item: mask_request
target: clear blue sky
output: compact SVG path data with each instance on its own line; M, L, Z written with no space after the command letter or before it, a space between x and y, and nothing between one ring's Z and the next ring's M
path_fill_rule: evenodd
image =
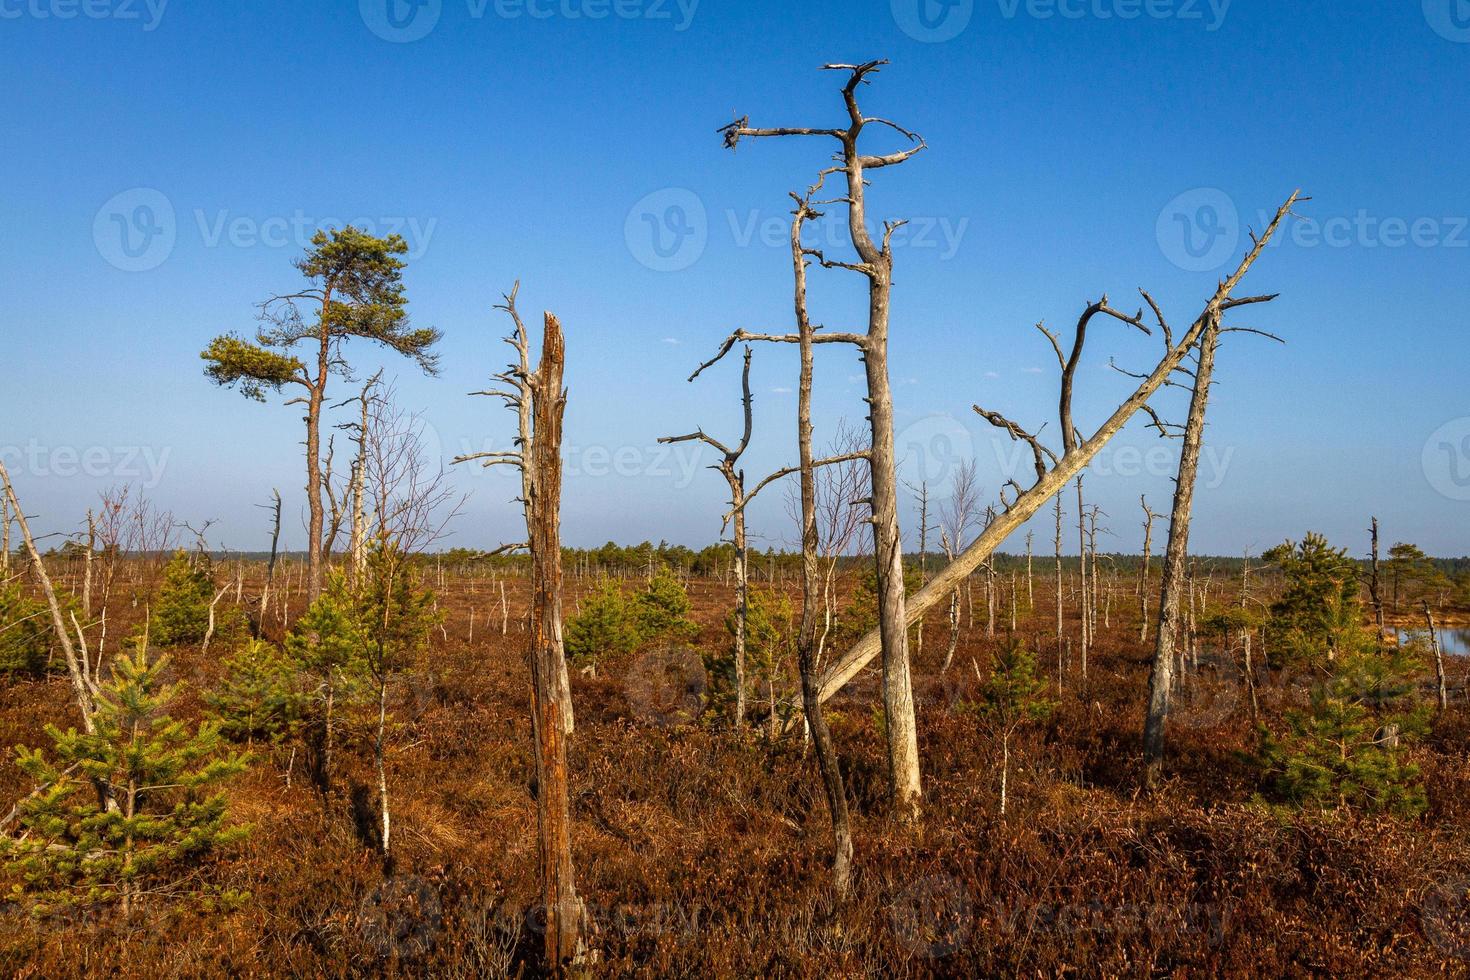
M786 191L805 186L829 151L820 141L759 142L725 152L714 130L737 113L765 125L834 125L842 111L824 62L890 58L864 106L924 134L931 147L908 165L873 175L873 216L916 219L897 256L892 348L905 472L916 479L924 456L942 496L946 457L975 455L992 496L1012 451L969 411L975 401L1031 425L1053 418L1057 377L1036 320L1063 327L1104 290L1124 306L1146 285L1181 326L1197 313L1245 226L1302 186L1310 219L1260 262L1247 289L1284 295L1240 322L1282 334L1288 346L1234 334L1222 354L1194 529L1196 551L1240 554L1316 528L1361 554L1373 513L1389 541L1414 540L1438 555L1470 553L1470 399L1464 382L1470 305L1470 191L1465 96L1470 78L1470 2L1456 0L1340 0L1331 4L1234 0L851 0L420 0L218 3L176 0L0 0L0 158L5 367L0 389L0 448L40 529L74 529L102 486L132 480L185 520L219 519L217 542L233 549L267 546L261 503L279 486L287 498L289 545L303 546L299 409L253 403L207 384L196 352L217 332L252 329L254 303L299 282L290 264L316 221L362 219L405 234L415 250L406 275L415 320L444 330L442 377L429 380L394 362L406 406L426 412L445 454L505 444L513 420L489 400L464 397L504 363L503 319L490 308L518 277L526 311L556 310L570 339L566 540L710 542L716 536L723 483L696 458L659 456L655 439L699 425L726 436L737 426L738 361L687 385L688 373L734 326L785 327L790 321ZM1150 432L1135 423L1088 483L1115 533L1103 547L1139 547L1139 493L1166 511L1172 467ZM792 460L794 351L756 351L757 433L747 466L751 477ZM481 547L517 537L512 479L468 470L453 477L472 496L452 543ZM1106 361L1140 367L1156 348L1108 327L1096 331L1079 405L1095 423L1127 387ZM818 441L862 412L853 356L827 348L818 363ZM814 317L831 327L854 325L864 302L856 276L815 272ZM778 492L752 515L763 543L793 539ZM365 372L383 361L376 349L351 351ZM1177 391L1159 407L1182 418Z

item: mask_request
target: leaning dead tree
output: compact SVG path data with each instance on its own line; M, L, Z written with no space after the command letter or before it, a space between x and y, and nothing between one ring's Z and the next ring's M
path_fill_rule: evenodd
M887 62L873 61L858 65L831 64L822 68L849 75L841 93L849 120L843 128L752 128L747 115L721 128L726 147L735 149L743 138L818 137L837 141L836 165L823 170L805 201L813 208L831 204L846 205L848 238L856 254L856 262L828 258L820 250L799 246L803 255L830 269L844 269L864 276L868 286L868 327L864 333L811 332L809 343L847 343L859 348L865 367L872 439L868 457L871 473L871 501L883 671L883 691L892 797L895 813L904 821L918 818L921 788L913 692L907 638L910 620L904 593L901 537L898 520L898 482L894 446L893 403L888 364L888 343L893 260L892 235L904 222L885 222L881 241L874 241L868 229L866 207L867 172L903 163L926 147L921 137L886 119L865 116L858 105L856 90ZM907 148L885 155L866 155L859 150L859 139L869 125L890 128L911 143ZM740 341L802 342L798 334L772 335L736 330L713 360L717 360ZM846 195L827 201L811 200L827 177L837 175L845 177Z
M1148 400L1170 379L1198 342L1209 321L1233 309L1274 299L1274 295L1234 298L1233 294L1300 198L1299 192L1292 194L1229 277L1220 281L1201 314L1176 342L1161 309L1146 291L1141 291L1161 331L1166 352L1154 368L1091 436L1084 438L1072 423L1070 373L1057 345L1058 358L1063 362L1063 393L1059 410L1064 446L1060 456L1027 431L997 413L977 408L980 415L1033 450L1037 481L1024 490L1012 480L1007 484L1012 496L1003 500L1004 510L956 560L908 599L907 612L912 620L945 598L956 585L986 561L1000 544L1081 472L1099 452L1138 412L1153 414ZM881 636L877 630L863 637L823 674L821 694L825 701L860 672L881 650ZM1106 302L1089 305L1078 322L1072 360L1075 369L1076 356L1091 320L1109 308ZM1140 316L1110 315L1149 333Z
M23 509L16 494L7 468L0 460L0 483L10 511L9 516L18 528L30 571L45 598L55 637L62 650L76 703L81 713L86 734L91 735L96 731L95 724L97 685L86 659L86 646L79 626L76 633L82 644L80 650L73 642L62 605L40 555ZM76 625L75 613L71 615L71 624Z
M725 521L732 529L736 598L734 647L736 694L734 725L738 730L744 727L746 707L746 632L748 613L748 574L744 471L739 466L739 460L749 445L753 428L753 402L750 385L751 347L745 349L742 379L742 400L744 427L739 444L730 447L705 433L702 428L690 434L658 439L662 445L696 440L707 444L721 454L721 459L713 468L720 472L729 485L731 510Z
M531 370L528 334L516 305L519 281L495 308L508 314L513 322L512 332L502 340L516 352L516 360L492 379L503 385L470 394L499 398L517 417L517 435L511 450L483 452L458 456L451 463L479 461L486 467L508 465L516 467L521 477L521 503L527 531L527 541L502 545L494 554L528 550L535 531L531 504L535 477L531 462L535 457L534 404L534 376ZM559 715L565 725L565 735L571 736L574 724L569 675L564 657L556 667L558 696L561 703Z
M1206 311L1200 337L1193 352L1194 370L1180 366L1177 370L1193 378L1191 401L1183 431L1181 452L1162 572L1158 622L1143 742L1147 783L1154 784L1162 772L1165 730L1173 685L1174 660L1181 627L1181 606L1186 588L1186 570L1190 525L1207 408L1213 382L1213 371L1222 334L1237 331L1251 332L1279 341L1275 336L1248 328L1224 326L1225 313L1245 301L1215 305ZM1168 435L1168 427L1154 416L1160 434ZM1270 228L1263 239L1257 239L1255 255L1272 233ZM1296 194L1277 218L1277 223L1298 199Z

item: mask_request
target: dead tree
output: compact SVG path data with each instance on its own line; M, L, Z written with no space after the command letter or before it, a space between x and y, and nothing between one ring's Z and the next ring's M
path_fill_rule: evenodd
M1371 567L1369 583L1370 596L1374 610L1377 630L1377 648L1382 651L1386 627L1384 609L1380 586L1380 570L1379 525L1376 516L1371 519L1370 531L1371 539Z
M1058 672L1057 679L1059 690L1062 682L1064 630L1063 589L1063 558L1062 554L1063 524L1062 494L1057 494L1054 501L1055 521L1055 597L1056 633L1058 652Z
M1165 354L1154 368L1091 436L1084 438L1072 424L1070 372L1058 346L1052 341L1063 366L1063 396L1059 410L1064 436L1064 452L1059 456L1043 444L1038 437L997 413L977 408L977 412L1015 439L1027 443L1034 453L1037 481L1024 491L1012 481L1007 485L1015 497L1003 500L1005 509L968 549L917 593L907 598L908 615L913 618L944 599L952 588L988 559L999 545L1080 473L1098 453L1138 412L1152 413L1148 400L1169 380L1201 337L1208 322L1230 310L1275 299L1274 295L1233 298L1233 294L1300 197L1299 191L1291 195L1230 276L1220 282L1200 315L1176 342L1161 309L1146 291L1142 293L1163 335ZM830 698L865 667L882 650L879 631L865 635L822 675L822 699ZM1090 305L1078 323L1073 365L1091 319L1110 309L1105 302ZM1148 332L1140 316L1132 317L1108 311L1113 316Z
M837 165L822 171L816 189L827 176L844 175L846 195L820 204L846 204L848 237L857 254L855 262L827 258L820 250L803 248L803 255L817 260L824 268L845 269L862 275L868 284L868 323L866 333L811 333L809 343L848 343L859 347L865 367L872 438L869 459L872 489L871 501L883 671L883 691L892 798L895 812L903 822L918 819L921 785L907 630L910 626L903 581L903 547L898 518L898 482L894 446L893 402L888 365L888 344L893 261L892 235L903 222L885 222L881 242L874 242L867 225L866 198L867 172L903 163L926 147L921 137L886 119L864 116L858 104L856 90L887 62L873 61L858 65L827 64L823 69L848 73L842 94L849 121L844 128L751 128L747 116L721 128L726 146L733 149L745 138L815 136L838 141ZM866 155L859 151L859 139L869 124L893 129L911 143L907 148L887 155ZM770 336L737 331L725 342L725 352L737 342L754 340L800 343L798 335Z
M85 645L80 656L74 644L55 589L45 567L4 463L0 460L0 481L14 521L20 532L30 571L39 586L46 601L55 637L62 648L76 703L82 715L85 732L90 735L96 732L94 719L97 688L85 656Z
M1033 538L1034 532L1028 530L1026 539L1027 549L1027 593L1028 599L1027 604L1028 614L1034 606L1034 596L1032 568L1033 562Z
M572 724L562 713L566 704L562 609L563 580L559 526L562 474L561 449L566 392L562 384L565 360L564 338L556 316L546 313L540 365L534 374L522 372L531 414L530 455L522 467L527 489L526 505L532 572L531 663L533 726L536 742L537 805L545 919L545 954L547 967L554 972L583 955L581 935L585 911L576 891L572 856L566 739Z
M1083 476L1080 472L1075 481L1078 511L1079 568L1080 640L1080 664L1082 683L1085 688L1088 675L1088 661L1091 621L1089 594L1088 588L1086 522L1087 510L1084 504L1083 483Z
M1147 642L1150 619L1148 597L1149 571L1150 573L1153 524L1155 519L1164 515L1152 511L1144 495L1140 495L1140 502L1145 515L1144 528L1145 532L1139 586L1141 620L1140 643Z
M921 481L917 489L910 484L909 488L917 497L919 504L919 545L918 568L920 586L927 580L927 553L929 525L928 520L929 499L927 481ZM923 657L924 619L920 617L915 634L915 656Z
M11 550L11 529L12 521L8 496L2 496L0 500L0 579L8 579L10 572Z
M696 441L705 443L721 454L720 462L711 468L718 470L726 480L730 491L731 510L725 522L732 527L736 589L734 650L736 694L734 725L738 729L744 728L746 709L746 634L748 611L747 533L745 503L745 476L738 464L751 439L753 426L753 403L750 385L752 350L748 345L745 349L742 377L742 402L744 426L740 442L732 448L705 433L702 428L686 435L662 438L657 441L662 444Z
M381 369L365 383L358 395L341 403L337 407L355 403L359 410L359 418L353 422L340 424L338 428L348 431L357 448L357 453L352 465L348 489L345 495L351 506L351 518L349 550L351 581L360 582L366 569L368 537L367 515L365 502L370 416L375 390L381 382L382 374Z
M513 331L502 340L516 352L516 360L493 378L504 386L475 392L471 395L500 398L517 416L518 430L513 450L475 453L456 457L453 464L482 460L483 466L510 465L517 468L521 476L521 503L527 530L527 541L503 545L491 554L509 553L528 549L533 527L530 504L534 478L529 462L535 455L532 378L528 335L516 305L519 281L496 307L511 316ZM557 669L560 706L559 716L566 725L566 735L570 736L575 729L568 670L564 659Z
M1428 599L1422 601L1431 649L1435 662L1438 700L1440 711L1445 711L1448 707L1448 693L1442 646L1434 617Z
M820 216L810 205L811 194L797 200L791 231L794 284L794 304L799 338L800 366L798 397L798 432L802 525L802 611L797 643L797 658L802 687L804 709L827 798L834 831L833 890L839 900L847 895L853 849L845 786L835 748L821 704L816 675L816 620L819 585L815 463L813 457L811 412L813 364L813 328L808 315L806 297L806 255L800 239L804 221Z
M278 549L281 527L282 499L278 489L273 489L274 505L256 505L268 507L273 513L273 520L270 555L267 566L265 581L261 595L259 616L255 631L257 638L261 636L263 629L274 580L278 557Z
M952 562L956 553L966 546L967 538L977 523L979 503L979 493L976 461L970 460L960 465L953 482L949 500L941 504L941 543L948 562ZM940 671L941 675L949 669L957 646L959 635L960 591L957 584L950 596L949 611L949 641Z
M1182 373L1193 376L1191 401L1183 432L1181 453L1162 573L1158 623L1144 736L1144 751L1147 783L1153 784L1161 775L1166 724L1173 684L1173 659L1181 623L1180 607L1186 586L1185 575L1194 491L1216 356L1222 333L1247 329L1223 326L1224 317L1232 303L1214 304L1203 317L1203 328L1194 350L1194 371L1181 367ZM1154 416L1160 435L1168 435L1168 427ZM1193 646L1193 603L1191 599L1189 639ZM1256 255L1264 239L1256 239ZM1260 331L1247 331L1280 340Z

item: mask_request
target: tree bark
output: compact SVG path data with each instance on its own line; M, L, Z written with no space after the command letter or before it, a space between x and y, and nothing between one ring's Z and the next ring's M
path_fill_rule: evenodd
M1217 313L1208 318L1199 342L1194 387L1185 429L1162 574L1156 643L1150 680L1149 701L1144 733L1144 753L1147 783L1156 784L1162 772L1165 732L1173 685L1173 660L1181 624L1181 602L1186 584L1186 568L1193 498L1221 322Z
M815 660L817 606L820 588L818 562L819 539L816 520L816 489L811 416L813 364L812 326L807 315L805 279L806 258L801 246L801 230L804 220L811 214L805 201L799 201L791 233L795 280L795 308L800 338L800 376L798 392L798 430L802 535L802 605L797 650L805 714L823 782L833 826L834 852L832 869L834 894L841 900L848 892L853 849L848 808L840 765L819 697Z
M1221 282L1201 315L1165 355L1126 400L1120 404L1091 437L1068 450L1051 469L1038 473L1037 483L1019 495L989 527L946 568L906 602L907 615L915 617L945 598L949 591L990 557L998 546L1076 477L1133 416L1144 409L1149 400L1174 372L1199 339L1208 320L1235 305L1268 301L1271 297L1231 300L1231 295L1272 238L1289 211L1302 198L1298 191L1280 208L1272 222L1229 278ZM859 640L822 675L821 694L824 702L860 672L882 649L881 632L874 630Z
M560 451L566 394L562 386L564 366L564 341L557 317L547 313L540 366L531 380L533 428L531 459L525 468L532 476L527 508L532 532L530 542L533 586L530 654L533 724L536 741L537 802L545 925L545 952L547 969L555 972L580 955L583 908L576 892L571 842L567 740L569 725L563 716L564 698L560 683L565 663L562 616L562 576L559 522L562 470Z

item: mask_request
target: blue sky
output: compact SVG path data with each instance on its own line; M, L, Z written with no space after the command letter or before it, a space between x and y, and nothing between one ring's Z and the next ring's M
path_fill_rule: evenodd
M791 321L786 192L806 186L829 152L820 141L762 141L725 152L714 131L736 113L760 125L835 125L838 80L818 65L885 57L893 62L864 93L864 108L924 134L931 149L873 178L872 215L914 220L896 255L892 356L905 475L930 477L941 497L954 460L974 456L989 495L1004 481L1013 450L969 411L975 401L1033 426L1054 417L1057 379L1036 320L1062 327L1103 291L1126 306L1147 286L1180 326L1192 319L1253 226L1298 186L1315 198L1253 273L1246 289L1284 295L1239 322L1283 335L1287 346L1233 334L1222 351L1193 533L1197 552L1237 554L1315 529L1361 553L1373 513L1389 541L1414 540L1436 554L1470 554L1470 397L1463 382L1470 301L1470 197L1464 93L1470 78L1470 1L1350 0L1320 4L1233 0L844 0L419 0L225 4L169 0L0 0L0 115L6 367L0 393L0 448L40 529L73 530L102 487L132 481L185 520L216 519L220 545L255 550L268 544L259 504L278 486L287 499L287 543L303 545L299 412L210 387L196 354L217 332L251 330L255 303L299 282L291 263L318 222L358 220L406 235L412 249L406 280L415 321L444 330L442 376L430 379L391 361L405 406L423 411L444 455L505 444L513 421L490 400L465 397L505 362L498 297L520 278L525 311L556 310L569 338L565 539L576 544L663 538L700 546L716 537L723 484L704 458L662 453L655 439L700 425L721 436L738 426L738 360L687 384L685 378L734 326L785 328ZM1086 481L1113 532L1103 547L1138 548L1141 494L1166 511L1174 450L1135 423ZM757 431L746 469L752 477L792 460L795 351L756 352ZM471 496L452 543L482 547L517 537L510 475L456 470L454 480ZM1139 368L1156 352L1151 341L1100 328L1082 372L1079 418L1099 421L1127 388L1107 359ZM863 414L854 356L829 348L818 357L818 439ZM856 325L864 307L861 282L848 273L814 272L813 317L831 327ZM778 492L752 513L762 544L793 539ZM376 349L351 350L365 374L386 362ZM1183 418L1177 391L1159 402L1166 417Z

